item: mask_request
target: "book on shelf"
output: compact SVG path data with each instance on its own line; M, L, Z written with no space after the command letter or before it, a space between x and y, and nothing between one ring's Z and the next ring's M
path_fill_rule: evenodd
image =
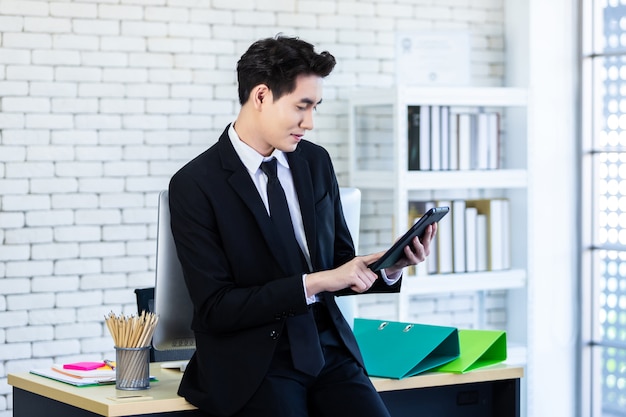
M453 200L451 208L453 245L453 271L456 273L466 272L466 262L465 251L466 245L465 222L465 213L466 205L464 200Z
M448 165L450 170L459 170L459 141L458 122L458 118L456 114L452 114L449 110L448 113L448 119L449 125L448 134L449 132L448 139L449 143L448 150Z
M434 105L430 107L431 122L430 125L430 150L431 154L430 163L430 170L437 171L441 171L441 160L442 156L441 151L442 148L441 143L441 106Z
M503 244L502 263L503 269L507 269L511 268L511 240L510 229L511 225L510 220L510 201L506 199L503 199L499 201L502 206L502 234Z
M466 239L465 250L466 272L475 272L478 270L477 265L478 261L477 256L478 247L477 232L477 209L474 207L467 207L465 210L465 235Z
M488 143L489 143L488 150L488 169L500 169L500 114L496 112L489 112L488 115L488 132L489 136Z
M430 106L420 106L419 142L419 170L431 170L431 145L430 110Z
M488 227L487 216L484 214L480 214L477 210L476 221L476 270L479 272L487 271L488 267L488 242L487 233Z
M474 151L472 168L478 170L484 170L489 168L489 135L488 114L484 112L479 112L475 117L476 127L475 134L473 138L474 145L473 147Z
M474 169L498 169L500 166L500 153L499 113L495 112L479 112L476 116L476 136L475 140L477 144L476 160L474 162Z
M450 170L450 163L451 155L450 157L451 148L450 125L450 120L449 116L450 110L449 106L440 106L440 118L441 124L440 130L441 150L441 170Z
M509 202L505 199L481 199L477 200L466 200L467 207L475 207L478 213L486 217L487 229L487 270L494 271L504 270L510 268L510 253L509 213Z
M472 151L472 133L474 125L474 121L473 114L465 113L460 113L456 115L457 119L458 133L458 170L469 170L473 167L471 165L472 157L471 159Z
M420 133L420 106L408 106L407 110L408 116L408 170L418 170L420 166L420 141L419 137Z

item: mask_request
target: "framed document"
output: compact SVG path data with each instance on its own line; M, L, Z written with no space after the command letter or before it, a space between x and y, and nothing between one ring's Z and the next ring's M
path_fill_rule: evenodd
M463 86L470 85L470 41L468 32L456 30L447 31L432 30L396 32L396 84L401 85Z

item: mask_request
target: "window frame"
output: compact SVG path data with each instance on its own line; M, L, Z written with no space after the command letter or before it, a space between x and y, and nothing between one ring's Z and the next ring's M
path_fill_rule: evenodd
M604 96L600 96L604 81L600 78L605 58L619 56L624 57L624 62L619 64L626 69L626 47L607 53L603 51L604 25L603 6L599 0L580 0L580 30L580 116L579 121L581 162L580 185L580 236L581 242L580 271L580 287L582 306L581 322L579 386L582 416L603 416L603 408L605 403L602 374L604 365L603 350L617 346L625 352L626 343L620 344L604 340L601 330L603 325L600 320L600 307L601 283L607 275L601 272L601 261L599 252L613 248L626 255L626 245L599 245L596 234L601 227L597 222L600 212L599 204L600 200L598 162L602 154L613 151L626 155L626 147L598 146L594 140L601 128L598 124L603 122L605 109ZM626 22L626 4L621 4L624 14ZM620 110L618 114L626 115L626 109ZM626 92L619 96L626 100ZM619 196L626 196L626 192L619 192ZM626 313L626 307L617 310ZM626 37L626 26L622 31ZM626 81L620 82L626 87Z

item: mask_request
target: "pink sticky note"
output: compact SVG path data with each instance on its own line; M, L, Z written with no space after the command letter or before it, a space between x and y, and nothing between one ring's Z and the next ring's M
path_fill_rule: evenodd
M105 364L104 362L76 362L74 363L64 364L63 367L64 369L81 370L87 371L90 370L94 370L106 365Z

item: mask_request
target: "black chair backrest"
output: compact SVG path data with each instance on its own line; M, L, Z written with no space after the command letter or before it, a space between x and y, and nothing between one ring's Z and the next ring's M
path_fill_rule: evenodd
M150 354L150 362L178 361L179 360L189 360L195 351L195 349L183 349L162 351L154 349L151 345ZM154 287L150 287L146 288L134 289L136 295L138 315L144 311L149 312L154 312Z

